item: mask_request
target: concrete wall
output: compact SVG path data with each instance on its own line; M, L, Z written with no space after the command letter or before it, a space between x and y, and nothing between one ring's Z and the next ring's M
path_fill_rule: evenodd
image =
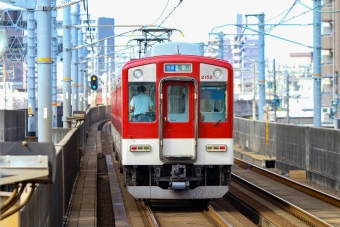
M328 129L316 127L311 127L274 123L268 123L268 137L269 135L268 145L266 145L266 123L261 121L253 121L234 117L234 145L244 149L276 159L276 168L288 174L289 170L302 169L307 170L307 178L319 184L331 189L340 190L340 130Z
M26 122L27 110L0 110L0 142L5 142L16 141L25 140L25 136Z
M234 115L236 116L243 117L247 117L252 116L253 112L252 111L252 100L235 100L234 103ZM257 107L256 105L256 109L257 111Z
M56 161L57 165L56 172L56 179L53 185L39 185L36 190L32 198L29 202L23 209L20 216L20 226L23 227L40 226L59 227L63 226L63 217L67 214L77 176L79 171L81 153L80 152L82 148L85 148L86 140L86 131L88 131L92 123L110 118L110 106L100 106L87 109L85 121L77 127L70 129L63 129L59 128L53 129L53 141L54 141L57 153Z
M62 162L62 152L61 147L58 147L56 151L57 151L56 160L57 165L56 172L56 176L54 184L46 185L39 185L36 189L30 201L26 205L21 212L20 217L20 227L29 226L62 226L63 220L63 203L59 202L63 199Z

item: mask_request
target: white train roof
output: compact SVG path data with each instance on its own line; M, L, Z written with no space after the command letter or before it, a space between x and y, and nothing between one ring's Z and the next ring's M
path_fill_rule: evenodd
M153 45L147 52L143 57L157 56L162 55L171 55L178 54L178 53L182 55L197 55L201 56L203 55L203 51L201 45L192 43L178 42L171 42L167 43L161 43Z

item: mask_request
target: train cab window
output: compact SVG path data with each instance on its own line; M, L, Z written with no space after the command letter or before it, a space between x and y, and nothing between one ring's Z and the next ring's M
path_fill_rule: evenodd
M155 82L130 82L129 85L129 120L132 122L154 122L156 119L155 111L156 105L155 98L156 100L156 95Z
M167 97L168 101L167 110L167 117L170 123L171 122L187 122L189 118L188 107L188 87L186 86L169 86L168 88Z
M226 121L227 117L227 96L226 83L216 82L202 82L200 88L200 120L205 122L209 122Z

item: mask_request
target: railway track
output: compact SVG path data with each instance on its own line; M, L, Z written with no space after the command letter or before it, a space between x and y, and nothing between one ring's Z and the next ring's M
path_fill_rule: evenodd
M295 216L293 220L289 220L289 217L282 217L287 219L291 226L340 226L340 204L339 199L305 186L282 176L235 159L235 163L232 170L233 176L229 194L230 196L236 190L247 190L242 192L252 198L256 195L265 201L259 201L269 207L272 206L278 207L285 211L288 216ZM231 226L226 220L230 221L229 217L224 214L229 212L227 210L213 208L210 206L206 206L188 205L193 201L186 201L184 204L170 205L168 200L147 202L140 200L136 200L129 195L123 188L123 180L121 174L117 175L119 181L130 223L133 226L194 226L198 223L202 226ZM258 213L265 219L267 218L267 223L278 226L288 226L279 221L279 217L269 218L261 209ZM220 204L218 200L210 203L212 205ZM260 192L255 185L266 190ZM279 210L276 208L270 208L273 210ZM236 226L231 220L232 226ZM242 182L244 180L248 181L248 183Z
M203 204L198 201L188 200L173 201L157 200L152 200L147 202L143 200L136 201L139 210L142 215L143 222L145 226L156 227L160 226L164 227L171 226L215 226L228 227L232 226L229 222L222 217L211 205Z
M232 185L236 183L242 188L243 188L271 203L299 219L308 226L340 226L340 199L322 192L277 174L242 161L236 158L232 171ZM241 167L237 167L238 164Z

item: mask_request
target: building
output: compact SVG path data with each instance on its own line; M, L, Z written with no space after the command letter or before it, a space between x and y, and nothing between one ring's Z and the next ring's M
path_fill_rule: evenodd
M107 48L107 57L113 60L115 55L115 38L108 38L105 47L105 41L97 42L95 41L101 40L105 38L115 36L114 27L114 18L96 17L89 17L92 19L87 19L86 15L81 16L81 22L83 26L89 25L91 26L84 29L85 41L85 45L94 41L94 45L87 48L88 57L95 57L93 61L89 63L90 73L96 75L101 76L105 70L109 66L105 64L105 48Z
M322 6L322 12L326 12L321 14L322 26L322 39L321 43L322 55L322 65L321 72L323 76L321 85L322 97L322 113L331 114L330 109L334 103L334 108L336 108L338 113L336 118L340 117L338 106L333 100L333 90L334 82L333 75L334 75L340 72L340 26L339 28L340 21L340 17L339 13L330 13L333 12L338 12L340 9L340 1L338 0L333 1L329 0L324 0ZM340 89L339 85L337 92L339 95ZM330 111L324 111L324 109L328 110Z
M243 27L237 26L236 31L236 35L234 36L233 61L234 62L235 76L234 87L235 99L249 100L253 98L254 80L254 65L258 58L259 53L258 42L257 36L249 38L245 35ZM243 14L237 14L237 24L243 24Z
M21 10L7 9L0 9L0 29L3 29L4 34L7 38L8 44L8 48L0 60L1 73L0 74L0 82L23 82L23 69L24 65L23 64L25 56L26 51L26 47L24 37L24 31L27 27L26 11Z

